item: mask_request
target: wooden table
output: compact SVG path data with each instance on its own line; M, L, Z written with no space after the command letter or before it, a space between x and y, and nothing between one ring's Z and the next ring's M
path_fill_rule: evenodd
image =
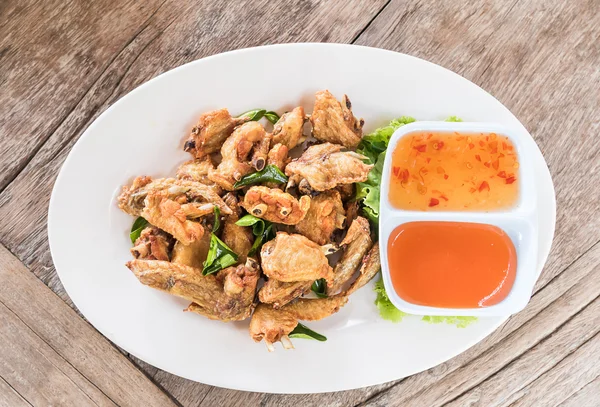
M193 406L442 406L600 406L600 2L596 0L447 1L389 0L269 1L129 0L120 2L69 0L2 0L0 10L0 406L54 405ZM265 44L304 41L343 42L386 48L418 56L452 69L486 89L512 110L527 127L544 153L554 180L558 204L557 227L553 248L530 305L483 341L457 357L430 370L399 381L346 392L311 395L274 395L233 391L191 382L157 369L119 350L98 333L77 313L58 280L48 248L46 217L49 197L58 170L78 137L99 114L131 89L165 71L195 59L228 50Z

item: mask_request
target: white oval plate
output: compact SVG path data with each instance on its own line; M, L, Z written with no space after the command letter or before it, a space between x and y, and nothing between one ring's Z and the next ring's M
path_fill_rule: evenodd
M506 319L502 317L484 318L464 329L422 322L419 317L408 317L396 324L381 319L373 303L375 295L370 284L353 295L349 303L336 315L309 325L329 338L327 342L296 339L296 350L284 351L279 345L274 353L268 353L263 343L254 343L247 333L247 322L225 324L181 311L188 305L185 301L142 285L123 264L130 259L128 232L133 219L116 208L115 198L121 186L137 175L172 176L178 164L190 158L182 150L183 140L201 112L226 106L234 114L259 107L282 112L300 104L311 112L314 92L326 88L339 98L345 93L351 97L354 112L365 119L367 132L403 114L422 120L441 120L453 114L465 120L494 122L516 129L519 138L530 144L536 172L539 208L539 245L537 273L541 271L549 253L555 224L555 197L551 178L543 157L526 129L501 103L473 83L437 65L407 55L371 48L330 44L292 44L245 49L202 59L165 73L134 90L109 108L88 128L70 152L57 179L50 203L48 225L51 251L58 274L69 296L92 325L121 348L158 368L192 380L233 389L279 393L306 393L344 390L391 381L428 369L457 355L487 336Z

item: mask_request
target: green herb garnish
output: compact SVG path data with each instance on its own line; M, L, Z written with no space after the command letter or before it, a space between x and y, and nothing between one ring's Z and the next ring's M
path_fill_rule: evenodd
M213 233L217 233L220 228L221 223L220 218L220 210L218 206L214 206L213 208L214 216L213 230L212 231Z
M237 262L238 256L223 242L212 232L208 254L203 266L202 274L207 275L212 274L218 271L233 265Z
M326 291L327 287L327 284L324 278L321 278L321 279L314 281L312 285L311 284L311 289L319 298L323 298L327 297Z
M243 113L237 117L247 117L252 121L257 121L261 119L267 112L265 109L255 109Z
M244 176L241 180L236 182L233 187L236 189L245 186L251 185L259 183L273 182L278 183L287 183L288 179L279 169L279 168L273 165L267 165L263 170Z
M269 122L273 124L277 123L278 120L279 122L280 117L276 112L272 111L269 111L265 113L264 116Z
M139 238L142 231L145 228L149 225L148 221L142 217L138 217L134 222L131 228L130 235L130 237L132 244L135 244L135 241Z
M255 236L254 242L248 254L250 256L254 255L260 248L264 242L268 241L275 237L275 233L273 229L273 224L270 222L254 216L250 214L248 214L238 220L235 224L239 226L249 227L252 226L253 235Z
M310 329L304 325L299 322L296 327L288 336L291 338L295 338L312 339L320 341L326 341L327 339L326 337Z

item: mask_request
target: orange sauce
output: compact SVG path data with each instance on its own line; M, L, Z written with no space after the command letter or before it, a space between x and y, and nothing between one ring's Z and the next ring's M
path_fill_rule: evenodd
M455 222L436 222L411 222L400 225L392 233L388 242L388 259L392 283L398 295L407 302L419 305L449 308L476 308L494 305L502 301L509 293L514 283L517 263L515 248L509 236L498 227L483 224Z
M507 137L494 134L474 134L418 132L402 137L393 152L389 199L392 205L398 209L417 210L485 210L509 208L514 205L518 197L518 171L519 165L514 145Z

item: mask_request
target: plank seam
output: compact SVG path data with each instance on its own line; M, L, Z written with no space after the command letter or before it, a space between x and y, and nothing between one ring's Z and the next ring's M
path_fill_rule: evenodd
M6 380L1 376L0 375L0 380L1 380L9 387L24 401L28 404L33 407L33 405L16 389Z
M350 44L354 44L359 38L370 26L378 17L391 2L391 0L388 0L382 7L364 27L350 42Z
M600 375L598 375L576 391L564 400L558 405L559 407L562 406L568 401L572 398L576 396L576 395L594 382L600 378Z

